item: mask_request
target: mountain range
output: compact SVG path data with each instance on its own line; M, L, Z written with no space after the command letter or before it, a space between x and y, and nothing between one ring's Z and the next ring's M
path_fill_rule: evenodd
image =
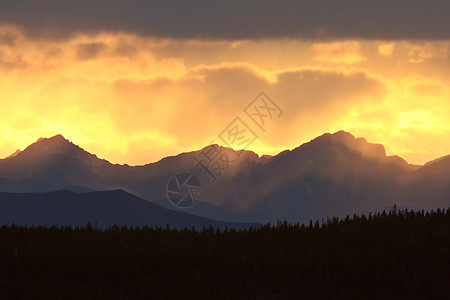
M94 195L93 191L107 191L120 190L164 207L199 216L231 222L256 222L261 223L285 220L292 222L307 222L311 220L390 208L395 204L402 207L418 209L430 209L450 206L450 156L443 157L422 166L412 165L397 156L387 156L383 145L369 143L363 138L356 138L348 132L340 131L333 134L327 133L292 150L287 150L273 156L259 156L253 152L244 150L237 151L216 145L210 145L200 150L164 158L158 162L137 166L112 164L86 151L59 135L49 138L42 138L22 151L18 151L12 155L0 161L0 191L7 193L41 193L62 190L68 190L76 193ZM167 184L173 176L183 172L192 173L200 179L203 190L199 203L191 208L178 209L167 200ZM209 172L213 169L203 168L199 161L215 152L227 166L214 179Z
M204 217L198 217L182 212L178 212L163 208L148 201L141 199L122 190L118 190L98 192L77 193L65 190L53 191L55 192L37 193L0 193L0 218L1 224L14 224L26 226L86 226L90 221L92 227L104 229L114 226L164 227L168 225L174 229L211 227L222 229L226 228L243 229L259 226L254 223L236 223L215 221Z

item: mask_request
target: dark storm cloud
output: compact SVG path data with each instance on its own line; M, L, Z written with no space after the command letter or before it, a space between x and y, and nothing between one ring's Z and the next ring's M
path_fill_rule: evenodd
M0 23L18 25L24 28L28 34L38 37L65 37L76 32L123 31L159 37L224 39L251 39L284 37L322 39L349 39L356 38L379 39L450 39L450 0L340 0L327 0L323 1L303 0L292 1L285 0L273 1L239 0L217 1L206 0L150 1L88 0L71 1L49 0L1 0L0 5Z

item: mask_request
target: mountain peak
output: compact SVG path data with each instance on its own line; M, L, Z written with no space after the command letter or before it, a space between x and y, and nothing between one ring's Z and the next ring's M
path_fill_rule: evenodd
M343 146L351 151L357 152L364 156L368 157L381 159L386 157L386 152L384 146L380 144L376 144L370 143L364 138L356 138L350 133L342 130L332 134L330 133L326 133L318 137L311 141L311 143L317 145L322 148L326 145L329 146Z
M258 154L252 151L243 149L235 150L235 149L217 144L211 144L201 149L200 151L206 152L211 151L218 151L227 155L231 158L236 157L240 157L242 158L247 157L258 158Z
M349 132L342 130L341 130L331 134L331 135L336 138L342 140L355 140L355 137Z
M37 141L36 143L44 141L49 141L61 143L67 142L71 143L66 139L65 139L63 135L59 134L58 134L54 136L49 138L40 137Z
M49 139L60 140L68 140L66 139L65 139L63 135L59 134L58 134L54 136L49 138Z
M56 153L60 154L65 153L71 153L80 151L84 151L82 149L65 138L60 134L54 136L49 138L45 138L41 137L37 141L26 148L22 153Z
M325 140L332 143L333 144L350 144L354 143L357 139L350 133L346 131L341 130L334 133L326 133L314 139L315 140Z

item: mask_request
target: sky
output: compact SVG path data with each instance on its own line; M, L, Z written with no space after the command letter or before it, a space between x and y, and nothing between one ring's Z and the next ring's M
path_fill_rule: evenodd
M41 138L61 134L86 150L114 163L137 165L156 161L166 156L199 149L212 143L252 150L259 154L276 154L286 149L292 149L326 132L345 130L368 141L385 145L387 154L401 156L411 163L422 164L450 153L450 1L382 0L305 1L84 1L5 1L0 2L0 157L5 157ZM230 135L245 131L247 136Z

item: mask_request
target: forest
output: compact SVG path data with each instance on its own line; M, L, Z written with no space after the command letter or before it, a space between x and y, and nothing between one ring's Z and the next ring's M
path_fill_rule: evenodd
M305 225L280 222L246 230L217 230L211 227L200 230L189 229L112 227L105 230L96 229L95 224L88 224L84 227L41 227L27 228L13 225L0 227L0 299L294 299L378 299L383 298L450 299L450 210L416 211L398 210L394 207L391 211L365 215L354 215L343 219L333 218L311 222Z

